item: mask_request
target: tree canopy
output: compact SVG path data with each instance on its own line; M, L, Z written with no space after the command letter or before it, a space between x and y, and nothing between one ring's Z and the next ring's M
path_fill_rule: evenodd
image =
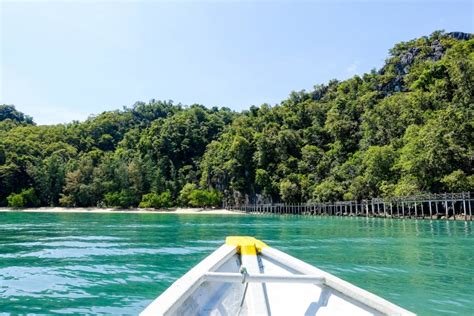
M459 38L450 33L438 31L428 36L395 45L382 68L344 81L333 80L325 84L316 85L312 91L292 92L288 98L275 106L266 104L238 113L225 108L207 108L201 105L186 106L167 101L138 102L130 107L93 116L83 122L45 126L36 126L32 118L18 111L11 105L0 105L0 204L14 207L55 206L169 207L177 204L187 206L217 206L224 200L229 203L264 201L283 202L353 200L377 196L405 195L421 192L466 191L473 190L474 128L474 40L471 35Z

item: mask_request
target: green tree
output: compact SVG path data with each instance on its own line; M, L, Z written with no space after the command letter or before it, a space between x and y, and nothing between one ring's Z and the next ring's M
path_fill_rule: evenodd
M188 206L190 202L190 196L193 191L197 189L197 185L193 183L188 183L184 185L180 192L178 201L180 205L184 206Z
M341 185L335 181L329 179L315 186L313 193L313 199L320 202L332 202L342 200L343 195L344 191Z
M7 120L9 120L16 123L25 124L34 124L33 119L29 116L17 110L16 110L15 106L11 105L7 105L3 104L4 105L0 105L0 122Z
M13 193L7 197L8 202L8 206L14 208L21 208L26 206L26 203L23 196L24 195L18 194Z
M157 209L162 208L167 208L172 206L172 202L171 193L167 191L160 194L152 193L150 193L143 195L142 200L139 205L139 207L144 208L153 208Z
M467 176L464 171L458 169L447 175L442 178L441 181L445 186L446 190L450 192L468 192L474 190L474 175Z
M201 207L220 206L220 205L222 198L221 194L217 191L215 190L205 190L195 189L190 193L189 198L189 204L194 207Z
M133 191L125 189L123 189L119 192L110 192L105 194L104 197L104 201L106 206L113 207L128 208L133 207L138 205L138 200L136 195Z
M13 193L9 195L7 199L8 201L8 206L16 208L27 207L35 207L39 205L39 202L33 188L28 188L30 189L25 189L21 191L21 192L17 194Z

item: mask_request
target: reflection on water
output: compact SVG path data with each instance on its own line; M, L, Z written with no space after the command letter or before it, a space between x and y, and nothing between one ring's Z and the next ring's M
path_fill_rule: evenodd
M82 214L0 213L0 292L1 312L12 313L85 314L136 314L175 280L224 242L225 236L242 234L255 236L280 249L420 314L439 315L457 314L461 315L474 314L474 273L473 222L392 220L365 218L332 218L265 216L174 215L158 214Z

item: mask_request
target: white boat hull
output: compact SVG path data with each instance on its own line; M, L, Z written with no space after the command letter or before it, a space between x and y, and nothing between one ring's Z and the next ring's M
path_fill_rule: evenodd
M243 239L245 243L255 241L259 243L256 253L249 252L239 245L227 242L189 271L149 305L140 315L148 315L415 315L410 312L379 297L291 256L270 247L250 237L237 238L238 242Z

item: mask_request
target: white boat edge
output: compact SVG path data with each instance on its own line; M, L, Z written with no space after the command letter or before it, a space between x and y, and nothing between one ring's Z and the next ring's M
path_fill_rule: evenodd
M195 266L175 282L140 313L141 316L160 315L171 315L176 310L176 306L180 306L202 283L206 281L206 275L210 272L214 271L232 257L237 254L240 246L227 244L221 246ZM376 295L358 287L331 274L317 268L305 262L283 252L266 245L259 250L259 255L270 258L278 262L291 267L296 271L304 275L317 276L323 278L323 285L328 287L384 315L417 315ZM254 238L252 237L237 237L240 238Z

